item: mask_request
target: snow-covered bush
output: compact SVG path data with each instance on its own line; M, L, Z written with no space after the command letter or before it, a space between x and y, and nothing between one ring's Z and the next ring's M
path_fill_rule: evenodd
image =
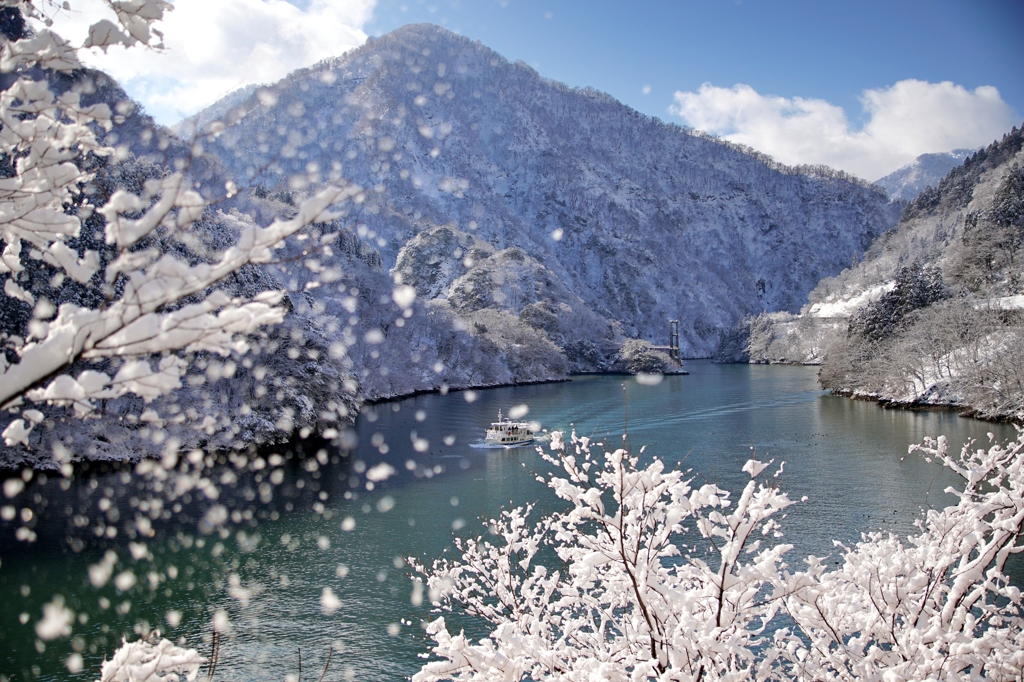
M512 509L486 522L487 535L456 541L457 557L426 565L409 560L424 577L439 617L427 626L438 660L427 662L413 680L691 680L1018 679L1024 660L1024 622L1020 590L1003 573L1008 558L1024 550L1024 431L1015 442L974 450L969 443L958 458L950 455L944 438L911 448L951 469L965 480L956 505L927 512L918 523L919 532L904 541L890 533L870 532L853 548L842 548L842 562L831 571L823 559L810 556L805 570L794 570L782 560L790 547L782 542L777 513L793 503L771 478L760 478L768 465L751 459L743 468L752 478L738 498L712 484L700 485L656 459L645 466L626 449L606 450L574 434L568 444L557 433L545 458L556 470L545 482L565 504L564 509L534 521L531 506ZM488 633L477 641L448 629L452 616Z
M196 679L201 665L207 661L194 650L179 648L168 640L157 637L153 641L141 640L130 643L124 641L111 660L104 662L101 671L101 682L178 682L181 678L179 674L190 682Z
M762 627L778 609L781 602L763 599L782 567L781 558L789 546L777 543L775 514L792 503L769 480L750 481L738 498L716 486L695 484L683 471L667 470L659 459L641 468L638 456L623 449L597 451L590 439L573 435L567 444L557 432L544 458L558 469L546 482L568 508L532 522L530 506L514 509L487 523L489 534L472 540L456 539L459 558L435 562L430 569L410 560L426 577L432 600L445 611L462 611L488 624L489 635L477 643L449 631L444 616L430 623L428 631L435 641L434 653L444 660L428 663L413 679L418 682L448 679L505 680L538 679L689 679L756 676L761 666L755 651L769 644ZM751 460L744 469L757 478L768 465Z
M1003 573L1008 559L1024 550L1020 537L1024 528L1024 435L1012 443L991 445L987 450L965 445L959 457L950 455L945 437L911 448L955 471L964 481L962 489L946 489L958 498L957 505L927 511L918 524L919 532L903 541L892 533L870 532L853 548L844 548L843 564L830 572L823 561L810 558L808 570L783 576L775 594L785 595L785 611L796 623L795 630L778 631L772 654L787 662L782 669L798 679L868 679L917 680L930 679L1017 680L1024 665L1024 637L1021 592Z

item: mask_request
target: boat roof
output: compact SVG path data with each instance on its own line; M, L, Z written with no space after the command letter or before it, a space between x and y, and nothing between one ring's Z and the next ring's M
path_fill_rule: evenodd
M491 427L501 427L516 426L526 428L530 428L530 422L517 421L507 418L503 418L501 410L499 408L498 417L498 421L491 423Z

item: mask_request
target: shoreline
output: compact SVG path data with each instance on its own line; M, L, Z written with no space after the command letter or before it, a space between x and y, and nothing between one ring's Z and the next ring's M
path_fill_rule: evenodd
M406 393L363 400L359 405L376 405L393 401L402 400L422 395L435 394L445 395L452 392L460 392L498 388L562 383L571 382L573 377L592 376L621 376L636 377L638 374L627 372L601 371L593 372L579 372L570 374L563 378L544 379L520 382L512 382L481 385L475 385L455 387L442 387L430 389L421 389ZM689 371L681 370L682 371L664 373L663 376L689 376Z
M956 412L959 417L976 419L983 422L1011 424L1020 426L1024 426L1024 416L1018 416L1007 414L1000 414L992 415L982 412L973 406L949 403L935 403L903 400L876 395L860 394L848 389L831 389L830 394L840 397L873 402L885 409L904 409L912 411L941 411ZM756 362L727 362L719 364L809 366L821 366L821 362L807 362L793 361L768 360Z
M843 398L872 402L884 409L899 409L913 411L955 412L958 417L978 420L983 422L1024 426L1024 417L1009 415L992 415L983 413L970 406L946 403L932 403L891 399L880 396L855 393L851 390L834 389L829 394ZM445 395L450 392L457 392L572 382L574 377L601 376L637 377L632 372L596 371L574 373L562 378L541 379L532 381L453 387L444 386L363 400L357 404L361 413L363 406L375 406L428 394ZM123 460L107 459L89 459L84 457L73 462L74 474L105 473L133 466L144 458L132 458ZM250 444L249 448L260 450L285 446L288 450L302 450L302 444L317 441L334 443L339 449L343 449L340 438L328 439L317 433L311 433L303 437L297 430L288 438L273 442ZM34 462L26 466L0 466L0 480L14 476L27 469L39 473L57 473L57 467L39 466L42 462ZM789 362L776 362L762 363L721 363L726 364L752 364L814 366L814 363ZM358 413L346 417L344 428L349 429L355 425ZM688 376L690 372L681 370L676 372L667 373L663 376ZM210 453L216 455L228 451L218 450ZM693 361L705 358L688 358Z
M1018 417L1011 415L990 415L983 413L968 405L960 405L949 403L933 403L901 400L887 398L875 395L859 394L851 390L841 389L832 389L829 394L839 397L856 400L873 402L884 409L898 409L918 411L956 412L958 417L973 419L984 422L1024 426L1024 417Z
M453 392L460 392L533 385L550 384L572 382L571 376L578 376L571 375L566 378L560 378L544 379L522 382L498 383L494 384L453 387L444 386L431 389L419 389L411 392L367 399L359 402L359 406L368 405L375 405L412 398L423 395L435 394L446 395Z
M553 378L521 382L422 389L406 393L378 397L356 402L361 413L363 406L374 406L407 399L422 395L435 394L445 395L450 392L456 392L571 382L575 376L638 376L625 372L585 372L571 374L563 378ZM122 459L92 459L82 457L71 462L74 469L73 475L88 473L88 468L101 469L97 473L106 473L128 467L133 467L146 458L141 456ZM316 440L331 443L337 443L336 447L344 449L341 444L341 434L336 438L325 438L321 433L309 433L304 437L297 429L287 438L270 442L249 444L248 449L262 450L282 447L302 449L293 444L307 443ZM19 475L20 471L29 470L42 473L51 471L59 475L59 468L56 462L48 460L13 464L0 461L0 480ZM343 425L339 424L344 430L354 427L358 413L345 417ZM218 449L207 452L216 455L231 451L226 449ZM669 373L664 376L689 375L686 371Z

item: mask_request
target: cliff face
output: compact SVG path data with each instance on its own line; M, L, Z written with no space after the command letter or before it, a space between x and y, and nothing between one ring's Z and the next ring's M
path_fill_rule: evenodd
M663 343L668 319L680 319L682 355L709 356L721 332L752 311L797 310L820 277L834 274L896 222L901 206L889 203L880 192L836 174L809 174L778 166L717 141L645 117L596 91L571 89L542 78L523 64L511 64L484 46L430 25L403 27L344 56L295 73L231 106L230 100L196 119L234 121L206 150L231 170L240 186L260 186L269 191L307 188L340 176L370 189L365 202L346 219L364 226L385 267L434 274L413 275L420 298L449 302L460 315L485 308L521 317L522 306L538 304L615 327L622 334ZM462 242L422 249L414 240L444 227L498 253L519 248L529 265L475 272ZM466 296L464 283L490 280L498 290L516 280L512 298Z

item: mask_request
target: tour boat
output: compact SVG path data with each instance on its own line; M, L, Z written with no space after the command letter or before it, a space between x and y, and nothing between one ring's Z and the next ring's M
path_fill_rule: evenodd
M535 434L529 423L503 418L499 409L498 421L492 422L485 435L485 441L490 444L509 445L516 445L528 443L535 441Z

